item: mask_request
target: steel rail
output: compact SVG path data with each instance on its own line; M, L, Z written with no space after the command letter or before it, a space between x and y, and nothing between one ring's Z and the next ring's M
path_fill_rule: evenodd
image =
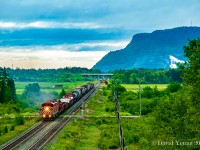
M39 139L32 145L27 149L29 150L40 150L44 148L53 138L71 119L72 118L68 118L64 117L62 120L55 125ZM97 89L97 87L94 87L94 88L90 90L87 94L83 96L79 102L79 104L73 109L68 113L70 114L76 114L80 109L81 104L82 106L82 102L87 102L89 99Z
M24 143L37 133L39 131L45 127L46 127L48 123L46 122L44 122L40 121L37 125L23 133L21 135L10 142L5 143L0 149L3 150L11 150L15 149L20 146L20 145Z

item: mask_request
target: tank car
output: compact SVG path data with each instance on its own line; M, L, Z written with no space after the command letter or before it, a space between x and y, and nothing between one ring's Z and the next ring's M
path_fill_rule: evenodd
M80 99L81 98L83 94L82 93L82 88L76 88L73 92L73 93L77 93L77 99Z

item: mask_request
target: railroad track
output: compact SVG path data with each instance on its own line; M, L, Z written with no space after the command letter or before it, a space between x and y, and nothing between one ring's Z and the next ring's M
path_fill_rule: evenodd
M53 125L54 126L50 125L51 127L45 131L41 133L39 133L43 130L45 130L45 127L48 128L48 125L50 122L43 122L41 121L29 130L23 133L23 134L16 138L4 144L0 147L0 150L10 150L21 149L36 150L43 149L53 138L70 120L72 118L63 117L65 118L57 118L54 123ZM92 89L85 95L75 104L69 109L68 109L66 113L70 115L73 114L73 115L77 113L82 105L82 104L87 102L93 94L97 91L97 87L100 85L98 83L95 87L95 88ZM36 137L36 139L34 142L33 138ZM42 136L38 136L38 134L42 134ZM22 146L26 145L25 146L25 147Z
M63 118L55 125L51 128L52 129L48 131L39 139L32 145L27 149L30 150L40 150L44 148L53 138L70 120L72 118L67 118L65 117ZM79 104L72 110L71 110L69 114L75 114L79 111L82 104L83 103L87 102L92 95L97 91L97 87L96 87L93 89L84 96L82 98L79 102Z
M6 143L0 147L1 150L13 150L18 148L19 146L27 141L36 134L37 134L37 132L41 130L47 126L48 124L48 122L44 122L40 121L39 123L29 130L25 132L21 135L18 137L7 143Z

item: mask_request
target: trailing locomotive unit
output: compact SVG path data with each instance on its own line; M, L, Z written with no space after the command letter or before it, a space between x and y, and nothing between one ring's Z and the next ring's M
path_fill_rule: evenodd
M93 83L89 83L87 84L75 89L73 92L63 95L64 96L60 99L55 99L44 102L41 106L41 110L40 115L43 120L51 120L55 118L60 114L66 110L83 97L83 95L90 91L94 86L94 84Z

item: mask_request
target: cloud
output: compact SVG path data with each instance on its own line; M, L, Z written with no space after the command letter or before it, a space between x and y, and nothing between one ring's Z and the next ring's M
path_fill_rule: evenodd
M106 43L110 43L110 40L115 40L115 42L119 42L123 40L130 40L133 34L137 32L138 31L132 31L128 32L124 30L120 29L89 29L80 29L80 27L76 29L72 28L68 29L61 28L32 28L14 29L12 28L13 24L13 23L2 24L1 22L0 26L12 26L8 29L1 29L0 32L0 47L17 46L32 46L43 45L41 46L48 45L57 45L73 43L77 44L90 41L90 42L105 41L109 41ZM34 24L34 26L42 26L44 27L45 24ZM24 27L23 23L17 27ZM92 27L91 25L90 28Z
M27 46L19 47L21 46L7 47L1 47L0 49L0 53L1 59L0 61L1 67L5 66L10 68L13 64L16 69L16 67L25 68L59 68L68 66L69 67L77 66L82 67L91 68L104 56L108 53L110 49L113 49L114 50L124 48L128 42L124 41L116 43L113 41L103 41L99 42L93 42L74 44L52 45L54 46ZM98 49L95 48L98 47ZM110 48L109 50L108 47Z
M66 49L70 51L92 51L96 50L101 51L109 51L121 49L125 47L129 42L130 41L100 41L98 42L91 42L83 43L73 44L67 45L63 45L62 49Z
M121 49L125 47L129 42L129 40L123 41L117 41L107 40L105 41L101 41L89 42L89 41L81 43L73 43L54 45L37 45L31 46L33 45L27 46L4 46L0 47L0 51L5 51L5 50L9 52L14 52L23 51L21 50L28 52L43 50L45 51L46 50L52 51L61 50L72 52L87 51L108 51Z
M103 4L101 1L97 0L98 1L88 0L81 1L67 0L50 0L52 1L44 0L41 1L37 0L19 0L21 1L13 0L8 0L4 1L0 1L1 5L1 10L0 17L6 19L4 20L8 20L12 19L20 21L25 20L56 20L75 20L80 19L80 18L89 20L91 18L99 17L105 15L109 10L105 4L109 1L105 0ZM101 11L98 10L103 10Z
M0 55L1 57L0 64L6 66L10 66L12 65L27 68L33 67L36 68L54 68L69 66L76 66L91 67L103 56L110 50L116 50L125 47L128 42L135 33L144 32L151 32L154 30L170 28L181 26L190 26L192 20L192 25L196 26L200 26L200 5L199 0L161 0L153 0L149 1L145 0L50 0L0 0Z
M2 66L11 67L13 63L14 68L18 67L23 68L62 68L68 66L72 67L74 66L85 67L90 68L105 55L108 53L105 51L95 51L85 52L87 51L81 52L72 52L61 50L56 50L50 51L46 50L32 51L26 51L23 50L12 53L5 51L0 51L0 54L3 59L0 60L1 67Z
M47 21L43 21L27 22L4 22L0 21L0 28L6 29L7 28L17 29L32 28L48 28L48 29L52 28L56 28L71 29L92 29L105 28L105 26L104 26L90 22L59 22Z
M200 5L199 0L175 0L165 0L161 1L157 0L153 0L149 1L145 0L103 0L86 0L82 1L66 0L41 0L43 1L35 0L8 0L0 2L1 7L0 14L0 20L4 22L16 22L20 24L25 22L30 23L34 23L30 26L48 26L43 24L45 22L57 22L70 23L65 26L70 26L71 22L73 26L82 27L85 22L87 28L90 25L95 27L102 26L109 26L117 28L130 29L139 29L146 30L160 28L169 28L179 26L183 26L190 25L191 19L195 25L200 25L200 19L199 21L200 11Z

